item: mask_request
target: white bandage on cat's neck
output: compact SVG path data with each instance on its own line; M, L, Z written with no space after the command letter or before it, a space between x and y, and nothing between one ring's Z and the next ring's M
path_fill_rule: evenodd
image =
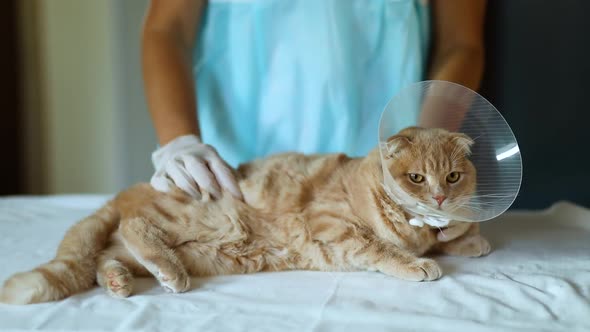
M415 216L408 221L410 225L418 227L422 227L425 224L435 227L447 227L450 221L451 220L447 219L438 217L426 216Z
M408 221L410 225L418 227L423 227L425 224L434 227L446 227L452 219L441 215L437 215L435 211L423 204L418 202L402 189L393 179L384 167L384 182L382 185L387 195L395 202L412 215L412 218Z

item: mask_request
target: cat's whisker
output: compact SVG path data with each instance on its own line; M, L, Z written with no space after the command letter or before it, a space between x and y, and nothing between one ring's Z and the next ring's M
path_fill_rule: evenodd
M481 212L485 212L490 210L490 207L485 208L474 206L466 206L468 207L464 207L469 210Z
M491 199L489 198L500 199L504 198L508 199L512 199L512 196L508 195L497 196L489 195L491 196L483 195L476 195L472 196L467 196L470 200L475 202L478 201L482 202L486 202L486 200L480 200L483 199ZM458 198L465 198L465 196L461 197L460 195Z
M448 211L446 212L453 213L459 209L460 207L461 206L457 206L455 207L447 208Z
M473 197L512 197L512 195L506 194L493 193L489 194L474 194Z
M480 138L486 135L484 134L478 136L474 138L471 139L474 141L474 142L478 140Z
M473 212L473 213L477 212L478 213L482 213L486 211L487 210L485 210L478 208L473 207L469 207L468 209L467 207L467 210Z
M466 205L494 205L496 204L492 202L477 200L478 199L473 199L468 202L466 202Z
M493 208L497 206L497 204L490 204L472 203L468 203L470 204L465 204L465 206L469 206L476 207L483 209L488 208Z
M498 205L497 202L488 202L476 201L469 204L480 206L496 206Z

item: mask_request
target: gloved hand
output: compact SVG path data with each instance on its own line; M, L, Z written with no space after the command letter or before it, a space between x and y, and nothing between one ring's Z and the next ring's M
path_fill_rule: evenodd
M231 168L227 164L218 154L214 148L201 142L195 135L185 135L175 139L153 152L152 157L152 162L155 168L155 173L152 177L150 183L156 190L167 192L175 185L197 199L201 199L203 189L216 198L220 198L222 194L220 186L238 199L243 200L243 197Z

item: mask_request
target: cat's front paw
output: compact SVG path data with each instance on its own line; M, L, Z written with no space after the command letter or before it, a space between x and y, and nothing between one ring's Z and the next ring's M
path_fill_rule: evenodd
M385 271L386 274L405 280L412 281L430 281L438 279L442 276L442 271L436 260L425 258L416 258L416 259L408 263L392 266Z
M442 276L442 271L439 265L435 260L426 258L419 258L408 266L410 270L412 270L414 279L410 279L408 280L423 281L430 281L438 279Z
M185 292L190 289L190 279L188 275L184 271L179 273L171 273L166 271L160 270L158 273L157 278L160 283L165 290L169 292L176 293L180 293Z
M480 235L476 235L461 239L457 241L445 243L441 248L444 253L449 255L469 257L478 257L488 255L491 251L491 246L487 239Z

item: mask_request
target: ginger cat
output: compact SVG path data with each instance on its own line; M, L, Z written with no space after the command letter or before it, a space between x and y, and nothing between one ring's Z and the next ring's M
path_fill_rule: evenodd
M375 149L365 158L350 158L341 154L307 156L293 153L274 156L242 165L237 169L237 177L246 202L238 201L229 194L218 200L194 200L179 190L168 194L157 192L148 184L140 184L122 192L95 213L70 228L63 239L53 260L31 271L17 274L6 281L0 294L0 302L24 304L59 300L76 293L90 289L97 282L113 296L126 297L132 294L134 276L152 275L170 292L184 292L190 288L190 276L203 276L301 269L327 271L348 271L365 270L378 271L394 277L413 281L434 280L441 277L441 269L434 259L419 257L430 251L467 256L481 256L490 252L490 245L479 233L478 224L456 223L441 234L439 229L428 227L415 227L408 224L409 216L387 196L381 185L383 176L379 151ZM467 157L472 142L467 136L442 130L410 127L390 138L390 153L396 153L396 162L390 161L387 166L403 188L426 204L443 209L454 208L457 200L475 191L475 170Z

